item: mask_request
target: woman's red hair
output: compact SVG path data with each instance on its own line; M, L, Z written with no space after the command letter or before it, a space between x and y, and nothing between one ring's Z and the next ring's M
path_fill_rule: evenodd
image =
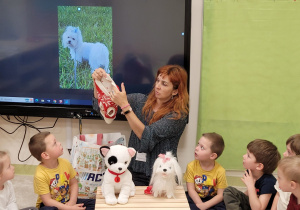
M166 75L168 76L170 81L173 85L174 89L177 89L178 91L177 95L173 96L173 98L163 104L158 111L155 112L150 120L149 125L159 120L167 114L171 112L175 112L172 119L180 119L183 115L187 115L189 111L188 105L189 101L189 96L187 90L187 72L181 66L175 65L165 65L158 69L156 76L156 80L159 75L165 76ZM155 90L155 83L154 86L148 97L148 98L143 108L143 112L146 117L153 111L153 108L156 103Z

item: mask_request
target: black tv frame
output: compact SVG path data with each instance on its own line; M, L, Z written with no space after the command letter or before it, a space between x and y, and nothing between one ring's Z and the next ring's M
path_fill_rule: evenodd
M93 110L92 106L76 105L45 104L16 103L6 102L0 102L0 115L26 116L46 117L65 118L71 118L94 119L103 119L101 115L100 115L94 110ZM191 8L192 0L185 0L185 17L184 54L184 67L187 71L189 76L190 68L190 47L191 39L190 41L191 35ZM124 116L118 114L115 120L126 120ZM1 83L0 86L1 89Z

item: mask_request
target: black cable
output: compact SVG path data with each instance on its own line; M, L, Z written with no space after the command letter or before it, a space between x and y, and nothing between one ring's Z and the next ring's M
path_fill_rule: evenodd
M24 162L28 160L32 155L31 155L27 158L25 160L21 160L20 158L20 154L26 137L27 132L27 128L29 128L37 130L38 132L42 132L39 130L45 129L54 128L59 118L56 118L56 119L53 125L49 127L43 127L39 128L31 124L41 121L45 118L43 117L35 121L28 121L29 116L25 116L22 118L19 116L14 116L14 117L17 122L12 121L10 117L6 115L7 119L0 114L0 117L7 122L13 124L18 125L17 127L14 131L10 132L1 127L0 128L2 130L8 134L12 134L16 132L19 128L24 126L25 129L24 134L21 145L18 152L18 159L20 162Z
M38 129L45 129L54 128L59 118L56 118L55 122L54 123L51 127L47 127L37 128Z
M24 126L25 130L22 142L18 152L18 159L20 162L24 162L28 160L32 155L29 155L29 157L27 159L23 160L20 159L20 153L25 140L26 135L27 131L27 126Z
M15 124L19 124L21 123L17 123L10 120L10 117L9 119L5 119L0 113L1 118L7 122Z
M9 134L12 134L22 126L23 125L19 125L13 132L9 132L4 129L1 127L0 128L0 129Z

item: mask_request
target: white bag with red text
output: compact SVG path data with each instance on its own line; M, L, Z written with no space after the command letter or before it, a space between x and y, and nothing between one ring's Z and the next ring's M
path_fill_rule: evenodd
M120 133L105 133L101 134L87 134L75 136L73 138L73 143L71 153L71 162L73 166L77 173L78 187L79 187L78 198L89 199L95 199L98 186L101 186L103 180L103 176L106 169L105 166L104 160L100 154L99 148L104 145L110 146L119 144L122 145L126 145L125 136Z

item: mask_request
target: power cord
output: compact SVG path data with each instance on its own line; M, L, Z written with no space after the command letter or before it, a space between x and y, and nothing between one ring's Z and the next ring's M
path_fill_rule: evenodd
M18 153L18 159L20 162L24 162L28 160L32 155L31 155L27 158L25 160L21 160L20 157L20 153L24 143L27 132L27 128L29 128L37 130L38 132L42 132L39 130L45 129L49 129L54 128L59 118L56 118L56 119L53 125L48 127L37 127L33 125L32 124L36 123L44 119L44 117L42 117L39 119L35 121L29 121L28 116L22 116L24 117L18 116L13 116L15 120L16 121L12 121L9 115L6 116L6 118L2 115L0 113L0 117L7 122L13 124L18 125L14 131L10 132L1 127L0 128L2 130L8 134L12 134L16 132L19 128L24 127L25 129L23 139L20 147Z

